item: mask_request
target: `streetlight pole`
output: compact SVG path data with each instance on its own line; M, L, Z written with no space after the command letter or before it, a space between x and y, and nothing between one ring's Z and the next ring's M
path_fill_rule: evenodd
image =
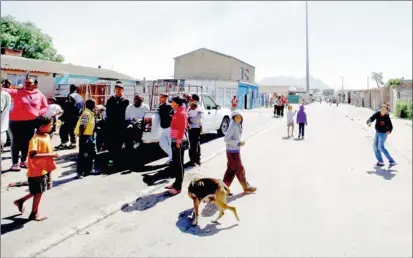
M306 90L308 94L310 90L310 85L309 62L309 52L308 27L308 4L306 0L305 4L306 2Z

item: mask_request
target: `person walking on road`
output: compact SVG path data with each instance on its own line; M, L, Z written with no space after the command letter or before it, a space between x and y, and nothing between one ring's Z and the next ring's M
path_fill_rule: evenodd
M280 101L280 97L278 95L275 99L274 111L274 115L275 117L279 117L280 115L280 105L281 105Z
M307 125L307 114L306 114L304 105L300 105L299 110L297 114L297 123L299 126L299 133L298 138L304 139L305 126Z
M77 163L77 178L81 180L84 176L88 176L92 172L93 166L94 161L96 156L96 144L94 134L95 136L95 128L96 122L94 110L96 105L94 99L90 99L85 102L85 110L76 124L75 133L79 138L79 151Z
M70 87L70 92L64 103L63 108L64 112L60 119L62 122L59 132L60 138L62 143L55 148L57 149L76 149L76 136L74 132L76 124L79 118L82 113L84 102L82 97L78 93L78 87L73 84ZM70 137L70 145L68 143Z
M384 104L381 106L381 110L373 114L367 121L368 126L371 126L372 122L376 121L375 126L376 133L373 146L374 148L375 155L377 159L377 166L384 166L384 162L382 156L382 152L389 161L389 168L398 164L392 157L389 153L385 146L386 141L388 136L392 132L393 128L392 122L388 112L388 106Z
M106 130L105 128L106 135L105 139L107 144L107 148L110 156L109 163L110 166L115 165L117 169L121 169L121 152L125 137L126 124L125 117L126 113L126 109L129 105L129 101L124 95L124 88L123 84L118 80L115 86L115 94L108 99L106 105ZM109 133L116 133L116 136L109 136Z
M184 149L182 145L187 127L188 116L185 107L182 106L183 102L183 99L177 96L172 99L171 105L175 112L171 122L171 138L172 158L172 162L170 166L171 171L175 176L175 181L172 185L166 186L170 195L176 195L180 193L182 188L182 184L184 176L184 165L183 161L184 157Z
M33 137L36 125L36 118L46 114L48 108L47 99L42 93L35 89L34 82L32 79L27 79L24 84L24 88L20 90L8 88L3 88L3 90L7 91L12 98L14 105L10 115L10 127L12 135L12 146L11 151L13 164L10 170L13 171L19 171L23 168L27 168L28 166L27 160L28 148L30 140ZM19 153L21 153L20 159L21 161L20 166L18 163L19 157Z
M4 149L2 148L6 145L7 139L7 134L9 127L9 116L11 105L11 98L10 94L1 88L1 93L0 91L1 97L0 101L1 109L1 124L0 126L1 132L0 147L2 151Z
M233 96L233 98L231 102L231 110L233 111L237 108L238 104L238 100L236 96Z
M29 220L42 221L48 218L39 215L38 210L42 195L45 191L52 188L51 172L56 169L54 158L57 158L57 153L54 153L49 134L53 125L52 118L44 116L40 116L35 121L35 126L37 130L30 142L28 148L29 155L28 160L28 169L27 173L29 190L30 193L14 202L20 212L24 213L24 202L33 197L32 211L29 217Z
M160 123L162 130L161 134L160 143L159 144L163 151L168 155L168 159L167 164L170 164L172 161L172 156L171 141L170 134L171 136L171 131L170 127L173 114L174 111L169 103L167 103L168 98L168 94L164 93L160 95L160 103L159 107L158 112L160 119Z
M241 160L240 153L240 148L245 145L245 141L241 141L243 118L239 110L234 110L231 115L232 120L229 127L224 139L226 145L227 165L227 169L224 175L223 181L229 188L232 183L235 176L236 176L243 189L247 193L251 193L257 191L256 187L250 186L246 179L245 170Z
M295 109L294 113L293 113L291 105L288 105L287 118L287 126L288 138L293 137L294 137L294 116L295 116L297 112ZM290 127L291 129L291 135L290 132Z
M195 100L191 102L189 111L188 112L189 134L189 145L190 143L189 153L190 161L192 166L201 166L201 153L200 138L202 126L202 120L203 114L202 110L198 108L198 104Z
M280 116L283 117L284 115L284 110L286 102L286 100L284 96L282 95L280 99Z

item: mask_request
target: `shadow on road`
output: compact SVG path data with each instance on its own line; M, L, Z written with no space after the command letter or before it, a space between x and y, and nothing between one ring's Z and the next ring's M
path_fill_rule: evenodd
M170 198L171 196L165 191L166 192L156 193L152 194L138 198L132 205L128 204L126 204L122 205L121 209L123 212L144 211L154 207L157 204L166 200Z
M397 170L381 168L382 167L374 167L375 171L367 171L367 174L371 174L369 175L375 174L379 176L383 177L383 179L388 180L390 180L397 175L392 172L397 172Z
M191 208L179 213L177 223L176 221L176 226L178 227L181 232L201 237L212 236L218 234L220 231L227 230L231 229L237 226L238 226L238 224L230 225L232 226L217 228L221 224L215 223L207 224L204 228L200 228L200 226L199 225L195 226L192 225L192 219L190 216L193 212L193 208Z
M30 221L29 219L25 218L17 218L15 217L22 215L20 214L16 214L8 217L2 218L1 227L1 235L17 230L22 229L26 223ZM4 222L5 220L12 221L12 223L3 224L3 220Z

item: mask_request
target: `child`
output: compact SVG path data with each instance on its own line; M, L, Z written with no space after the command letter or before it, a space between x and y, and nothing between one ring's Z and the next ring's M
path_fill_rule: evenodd
M389 167L397 165L396 161L392 158L387 150L384 145L388 135L392 132L393 128L391 120L388 111L389 111L388 106L384 104L381 106L381 110L373 114L367 121L368 126L371 126L371 123L376 120L375 129L376 129L376 133L373 147L376 157L378 161L376 166L384 166L383 158L382 157L382 152L390 162Z
M245 141L241 141L242 127L243 117L239 111L235 110L231 115L232 119L227 132L224 139L226 143L227 169L224 176L223 181L228 187L230 186L235 176L236 176L242 187L245 193L251 193L257 191L256 187L250 186L246 179L245 170L241 161L240 156L240 147L245 145Z
M291 137L294 137L294 122L293 118L297 112L296 109L293 114L292 110L292 106L290 105L288 105L287 118L287 124L288 138L290 138L290 127L291 129Z
M53 118L53 126L50 132L50 136L52 139L53 135L53 134L56 130L56 125L58 117L63 114L63 111L60 105L56 104L57 100L55 99L57 98L52 97L48 98L48 109L46 115L47 116Z
M57 157L57 153L54 153L49 134L52 128L52 117L41 116L36 119L36 127L37 129L35 134L29 143L28 156L28 171L27 171L29 191L31 193L14 202L20 212L24 213L24 202L32 197L33 197L33 202L32 211L29 217L29 220L42 221L48 218L39 215L38 210L40 202L43 192L50 189L52 185L51 176L51 172L56 169L56 165L53 159Z
M299 126L299 134L298 138L304 139L304 131L305 127L307 124L307 116L305 111L304 110L304 105L301 105L297 114L297 118L296 121Z
M78 121L75 130L75 134L79 136L79 152L77 166L77 178L81 179L85 176L89 175L93 168L93 164L96 154L95 137L94 139L95 127L95 117L94 110L96 105L94 99L90 99L85 102L85 109Z
M189 140L190 146L189 151L190 161L192 166L199 166L201 165L201 161L200 138L202 127L202 118L203 112L198 108L198 104L195 100L191 102L189 112L188 110Z

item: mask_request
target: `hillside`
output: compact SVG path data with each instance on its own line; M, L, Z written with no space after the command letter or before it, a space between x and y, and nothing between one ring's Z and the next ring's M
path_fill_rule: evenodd
M257 83L260 85L290 85L305 89L306 85L306 77L298 78L290 76L278 76L276 77L267 77L263 78L260 82ZM310 88L315 89L326 89L331 88L321 80L317 78L310 76Z

